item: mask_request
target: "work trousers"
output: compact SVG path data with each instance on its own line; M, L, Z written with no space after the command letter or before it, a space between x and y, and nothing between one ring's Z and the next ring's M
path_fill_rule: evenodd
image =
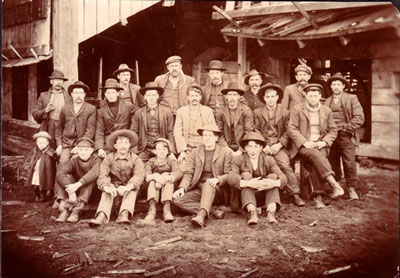
M212 205L225 205L226 201L225 199L226 197L224 193L224 188L218 186L214 189L209 183L205 182L200 184L194 189L189 191L179 200L174 200L173 204L180 209L191 214L196 214L200 209L204 209L207 213L207 217L211 209Z
M160 192L161 194L161 203L163 203L166 201L172 201L172 196L174 189L174 184L169 182L164 185L161 189L156 189L155 186L156 182L154 181L150 181L150 182L147 189L147 201L154 199L157 204L160 199Z
M241 191L241 195L242 207L245 212L247 209L247 205L252 204L257 207L257 199L263 201L265 195L265 207L267 208L269 204L276 203L277 203L277 210L279 210L280 206L280 201L279 190L278 188L274 188L267 190L266 190L259 192L256 190L252 188L242 188ZM264 206L259 204L258 206Z
M288 181L285 187L288 191L290 195L296 194L300 194L300 189L294 172L292 167L291 167L289 154L287 153L286 149L282 148L273 156L277 164L281 170L286 176Z
M77 196L77 200L79 201L83 201L87 204L91 196L92 192L95 187L95 183L91 183L91 184L84 185L81 187L75 192ZM73 175L67 174L69 180L68 184L64 185L59 184L59 189L57 190L57 194L56 196L57 200L64 200L68 199L68 194L65 190L65 186L69 184L71 184L76 182L80 179L76 179Z
M341 162L342 160L346 181L346 187L355 187L357 184L357 178L356 155L356 151L354 143L351 140L352 135L350 133L343 131L339 131L338 135L331 147L329 157L329 161L335 174L335 179L340 182L342 174L341 167Z
M71 158L71 149L66 147L66 148L63 147L61 152L57 169L61 166L61 164L67 161ZM58 182L56 178L54 188L54 195L56 199L56 200L60 201L59 200L58 196L63 196L63 191L62 187Z
M111 213L114 202L114 199L118 198L118 199L122 198L122 201L120 206L119 213L120 213L125 210L129 212L131 216L133 216L134 210L137 194L137 190L133 191L132 189L131 191L125 192L123 196L124 197L118 196L114 198L111 194L104 192L103 191L101 197L95 217L101 212L102 212L106 215L108 222L110 219Z
M299 157L304 160L306 169L309 171L311 177L312 185L312 194L314 195L323 194L330 189L327 185L325 181L328 176L334 174L330 164L327 157L329 151L326 147L319 150L315 148L310 149L304 148L306 147L301 147L298 152Z

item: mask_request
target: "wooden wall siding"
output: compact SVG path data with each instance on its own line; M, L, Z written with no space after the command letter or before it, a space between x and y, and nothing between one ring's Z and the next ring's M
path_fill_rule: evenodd
M11 68L5 69L3 67L2 76L2 80L1 84L2 88L2 96L1 100L2 106L2 119L11 119L12 117L12 70Z
M32 47L38 55L49 55L50 51L50 20L51 5L50 0L36 0L16 7L12 6L3 11L3 18L13 18L19 10L19 18L24 18L24 20L12 20L7 23L7 27L3 25L2 38L2 52L7 58L11 59L18 58L16 54L11 49L8 45L12 44L17 50L22 57L29 57L33 56L29 50ZM20 8L26 6L26 8Z
M78 0L78 19L79 29L78 40L81 42L105 30L115 24L161 1L159 0Z

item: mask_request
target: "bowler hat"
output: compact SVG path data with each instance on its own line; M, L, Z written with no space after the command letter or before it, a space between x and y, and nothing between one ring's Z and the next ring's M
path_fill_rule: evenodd
M39 131L41 132L35 133L32 137L35 141L38 138L48 138L46 139L50 140L53 138L47 133L49 132L43 131Z
M50 77L49 75L49 79L60 79L66 81L68 80L61 71L57 70L54 70L52 74L51 75Z
M197 133L202 136L204 130L205 131L211 131L215 133L219 136L222 134L218 127L219 126L213 125L207 125L203 126L197 129Z
M329 77L327 81L327 85L330 87L332 82L336 80L338 80L342 82L345 86L347 89L349 86L349 82L344 77L341 73L337 73L333 75L334 76Z
M196 90L194 91L199 91L201 95L203 95L203 91L200 85L195 83L194 83L190 85L187 90L187 96L191 90L194 89Z
M120 130L114 131L107 139L106 143L107 147L107 149L111 151L115 151L114 145L118 137L122 136L125 137L129 138L131 146L130 147L130 148L134 148L137 144L138 143L138 139L137 135L133 131L126 129L122 129Z
M93 148L94 144L93 140L92 140L88 138L82 137L84 138L79 138L76 142L76 146L79 147L88 147Z
M172 147L171 143L168 139L164 138L162 138L160 137L153 141L153 145L155 149L157 143L162 142L166 144L168 148L169 153L170 152L172 151Z
M120 87L118 81L116 79L112 78L109 78L105 81L105 85L101 88L102 90L111 89L122 90L124 89Z
M311 67L308 66L304 64L302 64L298 65L295 69L295 73L300 72L298 71L302 71L308 73L310 75L312 74L312 70Z
M84 93L88 93L90 90L90 88L81 81L76 81L68 87L68 93L70 93L74 90L73 89L77 88L81 88L86 92Z
M248 85L250 84L248 83L251 76L255 76L258 75L260 76L262 80L262 84L264 84L266 80L265 80L268 75L267 74L262 72L258 72L256 69L252 69L249 73L244 76L244 82L247 86Z
M244 93L244 91L243 90L239 88L239 86L237 82L230 82L227 87L226 89L221 90L221 92L224 96L225 95L230 91L234 91L238 92L241 97Z
M323 91L323 86L321 84L315 83L310 83L312 84L307 84L303 89L303 91L307 93L308 92L312 90L314 91L318 91L322 93Z
M126 64L120 64L117 70L114 71L113 75L116 79L117 77L117 75L121 72L129 71L130 72L133 74L136 71L132 69Z
M275 84L267 83L266 85L262 86L259 90L257 94L261 102L265 103L264 97L265 95L266 90L271 89L276 90L278 94L278 102L280 102L283 96L283 90L279 85Z
M157 83L155 82L147 82L144 88L140 88L139 92L143 95L144 95L146 91L152 90L156 90L160 96L164 93L164 89L161 87L157 86Z
M252 131L246 133L242 140L240 141L240 145L243 149L247 145L249 141L254 141L263 146L263 148L265 147L266 143L265 139L260 133Z
M223 68L222 62L218 60L213 60L209 62L209 66L204 68L206 69L204 70L210 71L208 70L213 70L226 71L226 68Z
M165 62L166 66L167 65L174 62L181 62L181 57L176 55L169 57Z

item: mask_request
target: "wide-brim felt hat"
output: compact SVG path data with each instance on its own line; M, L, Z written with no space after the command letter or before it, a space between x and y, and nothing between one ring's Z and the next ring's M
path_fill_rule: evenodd
M66 78L62 72L58 70L54 70L52 74L49 77L49 79L60 79L66 81L69 79L67 78Z
M211 131L215 133L219 136L223 135L221 134L223 133L219 130L218 126L214 125L207 125L203 126L197 129L197 133L201 136L202 136L203 131Z
M277 91L278 95L278 103L280 102L283 97L283 93L284 93L283 89L278 85L277 84L267 83L266 85L262 86L259 90L257 94L261 102L265 103L264 97L265 93L268 89L272 89Z
M164 92L164 88L157 86L157 83L155 82L150 82L146 83L145 87L139 89L139 92L143 95L144 95L146 91L151 90L156 90L160 97Z
M138 140L138 138L136 134L131 130L125 129L121 129L123 130L118 130L114 132L108 137L106 141L107 149L111 151L115 151L114 145L118 137L123 136L129 138L131 144L130 148L135 148L133 147L137 146Z
M332 82L336 80L338 80L342 82L345 86L347 88L349 88L349 81L345 79L343 75L340 73L336 74L332 75L334 76L329 77L327 81L327 85L330 87Z
M84 138L79 138L76 142L76 146L79 147L88 147L93 148L94 146L94 144L93 140L92 140L88 138L82 137Z
M172 150L172 146L171 142L167 139L166 138L162 138L160 137L153 141L153 145L155 149L157 143L161 142L165 143L168 147L169 152L173 151Z
M120 64L117 70L114 71L113 75L116 79L117 77L117 75L122 72L128 71L132 73L132 75L135 71L135 70L131 68L126 64Z
M234 91L238 92L241 96L245 94L244 90L240 89L238 83L236 82L230 82L227 87L226 89L221 90L221 92L224 96L225 95L230 91Z
M100 89L105 90L110 89L123 90L123 88L119 86L119 84L117 80L113 78L110 78L105 81L105 85Z
M210 71L208 70L213 70L226 71L227 69L223 67L222 62L218 60L214 60L210 61L210 62L208 67L205 67L205 70Z
M81 81L77 81L73 83L74 84L69 85L68 89L68 93L70 93L74 90L73 89L77 88L81 88L86 92L84 93L88 93L90 92L90 88Z
M323 86L321 84L317 83L309 83L311 84L307 84L303 89L303 91L307 93L308 91L313 90L317 90L321 92L321 94L324 90Z
M259 133L257 132L252 131L247 133L246 133L242 140L240 142L240 146L244 149L248 142L250 141L254 141L258 143L263 146L263 149L266 145L266 142L264 137Z
M35 141L38 138L47 138L49 140L53 139L52 138L49 134L49 133L45 131L41 131L37 133L35 133L32 137Z
M244 76L244 83L247 85L249 85L249 79L251 76L260 75L262 80L262 84L264 84L266 80L266 79L269 75L265 74L267 73L257 71L256 69L252 69L249 73Z

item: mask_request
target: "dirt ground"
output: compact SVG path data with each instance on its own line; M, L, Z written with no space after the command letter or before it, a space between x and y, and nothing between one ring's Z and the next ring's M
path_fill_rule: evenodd
M94 262L90 265L83 265L68 277L144 277L144 274L106 274L111 270L146 269L149 273L172 265L174 269L161 273L157 277L239 277L248 271L258 268L250 277L321 277L325 271L350 265L351 269L323 277L395 277L398 272L398 227L399 181L398 172L376 168L368 169L359 168L359 185L360 201L350 201L343 199L332 201L326 209L316 210L311 202L301 209L284 199L282 208L277 216L279 224L269 225L263 215L256 227L247 227L245 215L228 213L223 220L210 219L205 229L197 229L190 226L190 216L177 215L175 222L168 224L163 223L159 212L156 227L139 227L136 223L137 219L145 218L146 205L141 203L131 226L121 226L112 221L107 225L94 230L86 224L94 215L94 207L83 214L83 221L76 224L55 224L50 218L58 215L58 210L52 210L49 203L34 203L31 189L24 188L22 183L4 181L2 188L2 201L15 200L26 202L22 205L2 205L2 277L64 277L63 271L66 267L79 263L85 250ZM147 249L157 242L180 235L182 240L154 249ZM17 233L24 236L44 236L43 242L17 239ZM69 254L60 258L52 258L56 252ZM309 252L303 250L302 246L317 248ZM3 169L3 177L7 178L8 169Z

